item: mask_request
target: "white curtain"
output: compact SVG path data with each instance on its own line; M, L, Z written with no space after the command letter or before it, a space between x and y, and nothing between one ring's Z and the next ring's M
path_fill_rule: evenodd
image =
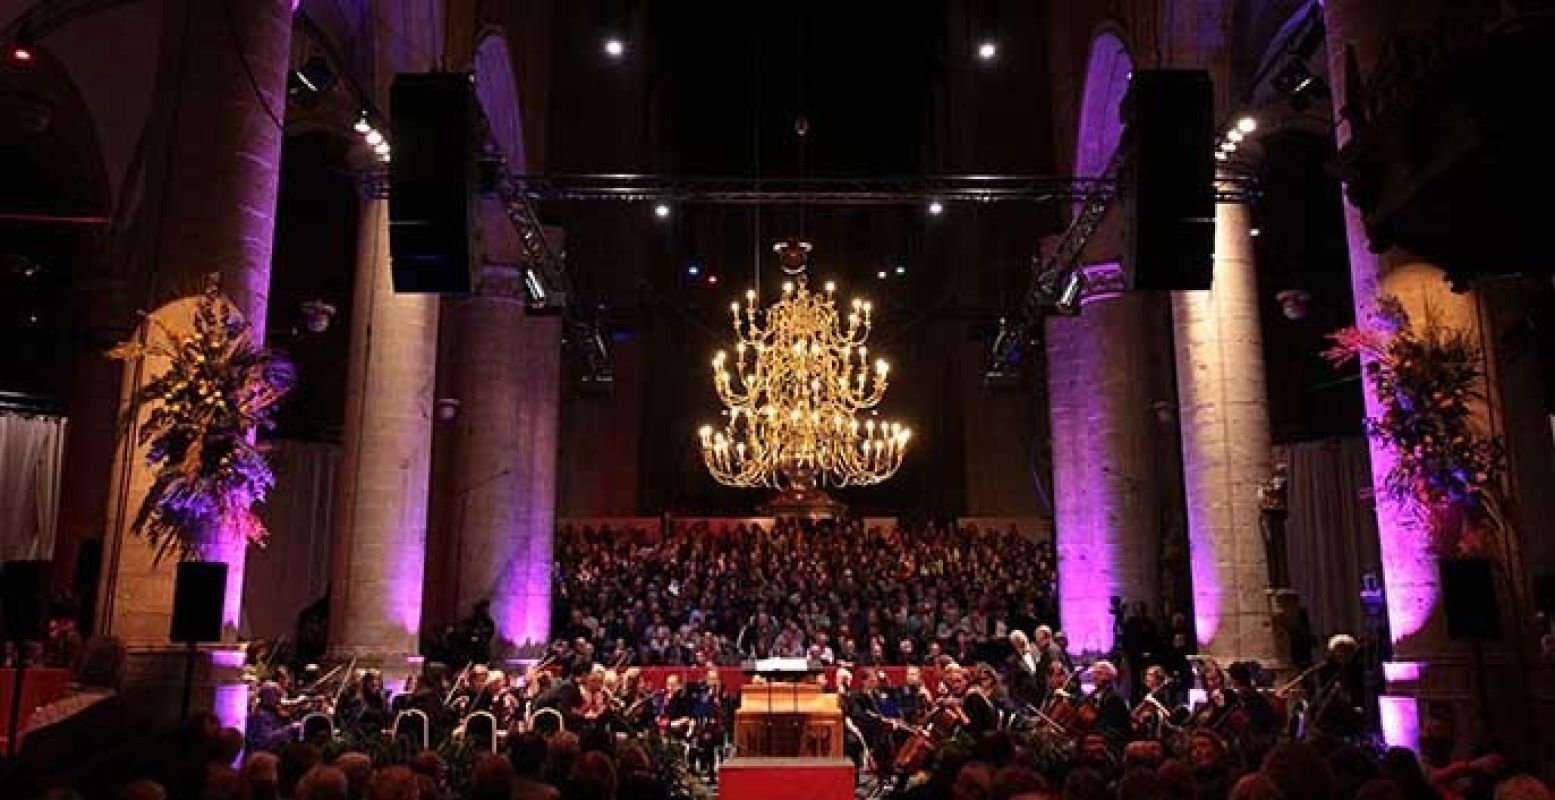
M1276 458L1289 464L1289 516L1286 535L1291 581L1309 612L1312 630L1321 637L1340 632L1355 633L1361 629L1362 611L1359 596L1362 575L1367 572L1380 573L1380 559L1375 514L1368 492L1372 484L1367 442L1361 437L1298 443L1276 448Z
M277 481L266 502L256 510L271 532L264 548L250 548L246 564L241 632L243 636L268 638L293 635L298 612L324 595L328 585L331 525L335 481L341 451L338 444L282 440L272 442L269 456Z
M65 418L0 411L0 561L46 559L52 556L56 532L61 474L65 445L66 423Z

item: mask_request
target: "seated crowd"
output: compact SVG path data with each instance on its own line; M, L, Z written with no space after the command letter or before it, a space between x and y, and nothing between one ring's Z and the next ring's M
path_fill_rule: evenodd
M729 665L768 656L809 657L821 662L884 665L936 663L943 653L965 663L999 657L1009 633L1055 618L1056 561L1051 544L1016 532L938 525L868 529L856 522L807 525L783 522L768 530L757 525L711 528L704 522L667 531L564 528L557 536L553 636L600 644L600 660L609 663L620 657L639 665Z

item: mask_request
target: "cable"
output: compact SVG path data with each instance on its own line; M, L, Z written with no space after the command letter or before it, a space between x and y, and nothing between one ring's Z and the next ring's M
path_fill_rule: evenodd
M236 54L251 90L260 106L278 130L284 132L286 125L270 106L257 82L246 54L246 50L236 25L231 9L230 0L221 0L224 20L229 34L233 42Z

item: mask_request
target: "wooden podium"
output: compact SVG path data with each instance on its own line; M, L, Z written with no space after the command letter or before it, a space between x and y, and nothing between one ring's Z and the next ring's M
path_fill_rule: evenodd
M818 758L837 759L843 757L843 719L836 695L821 693L816 685L805 683L767 683L746 685L742 691L740 705L735 714L735 749L741 758Z

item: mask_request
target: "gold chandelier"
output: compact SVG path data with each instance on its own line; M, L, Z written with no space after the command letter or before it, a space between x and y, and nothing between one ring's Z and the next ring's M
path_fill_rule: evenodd
M827 282L824 294L810 291L802 274L794 282L784 283L782 299L764 311L758 308L756 291L747 291L745 304L730 304L736 338L733 373L726 352L720 350L712 360L713 381L726 418L722 432L704 425L699 432L703 458L712 476L722 484L740 487L771 487L790 492L808 490L825 484L838 487L872 485L890 478L900 466L911 434L902 424L877 419L875 409L886 391L890 366L883 358L871 364L866 343L871 329L871 303L855 298L844 320L834 302L835 284Z

